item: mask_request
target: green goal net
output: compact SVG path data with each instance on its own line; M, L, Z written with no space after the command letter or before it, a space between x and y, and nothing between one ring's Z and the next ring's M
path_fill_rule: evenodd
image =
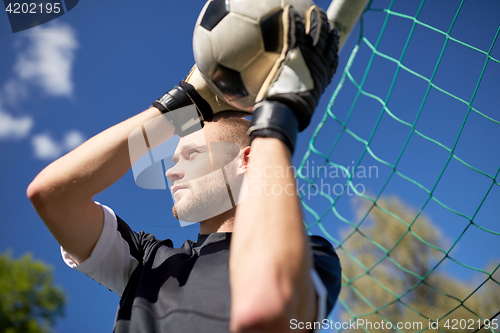
M405 332L437 331L446 332L500 332L500 108L498 98L500 84L500 43L495 43L500 31L500 2L483 0L372 1L368 5L341 56L341 64L323 109L318 110L308 141L298 150L297 182L305 214L305 222L309 233L323 235L334 244L343 266L342 292L328 323L323 326L324 331Z

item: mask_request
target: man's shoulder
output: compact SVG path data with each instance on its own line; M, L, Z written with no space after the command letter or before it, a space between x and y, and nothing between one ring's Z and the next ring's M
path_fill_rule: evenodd
M337 254L333 246L330 241L323 237L318 235L310 235L309 237L311 249L312 249L314 255L320 253L324 254L338 258Z
M321 236L317 235L309 235L309 239L312 246L317 246L322 247L329 248L333 249L333 245L325 238Z

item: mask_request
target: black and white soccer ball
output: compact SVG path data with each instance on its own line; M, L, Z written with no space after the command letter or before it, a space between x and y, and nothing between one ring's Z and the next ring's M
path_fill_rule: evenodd
M289 4L302 16L314 3L310 0L211 0L206 3L199 16L194 30L193 43L194 57L200 71L211 89L220 97L230 104L242 110L251 111L258 93L275 62L280 55L283 45L281 18L283 7Z

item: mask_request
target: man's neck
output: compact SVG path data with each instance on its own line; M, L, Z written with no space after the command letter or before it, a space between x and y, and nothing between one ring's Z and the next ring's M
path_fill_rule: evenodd
M233 232L233 227L235 212L234 208L224 213L214 217L201 222L200 225L200 234L209 234L219 232Z

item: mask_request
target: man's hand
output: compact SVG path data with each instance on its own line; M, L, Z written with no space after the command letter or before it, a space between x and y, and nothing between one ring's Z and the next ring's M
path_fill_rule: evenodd
M257 97L260 102L255 105L252 122L249 131L252 139L256 137L276 137L285 143L293 154L297 133L307 127L322 94L330 82L336 70L338 63L338 32L328 20L325 12L317 6L310 7L306 14L304 23L292 7L286 6L283 13L284 48L280 57L266 80Z
M224 111L240 111L217 97L210 89L198 69L196 64L194 65L186 79L180 82L178 85L151 104L165 114L173 124L175 126L177 135L184 136L200 128L197 124L212 120L214 114ZM193 114L188 112L181 112L171 113L169 112L191 105L195 106L197 111L197 119L193 119Z

